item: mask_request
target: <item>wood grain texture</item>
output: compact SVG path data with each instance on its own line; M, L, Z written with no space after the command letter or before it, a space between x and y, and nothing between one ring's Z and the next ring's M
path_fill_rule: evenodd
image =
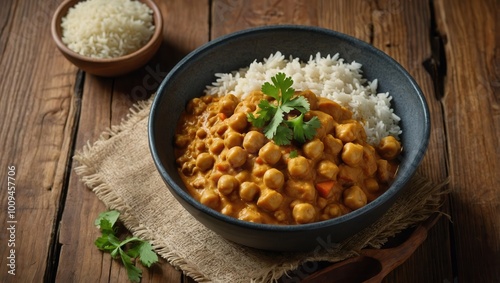
M448 1L440 0L435 2L439 31L447 41L445 47L448 70L445 80L445 92L443 100L449 155L450 184L452 191L450 198L450 207L453 224L452 229L457 257L456 264L457 276L461 282L497 282L500 278L500 216L500 195L498 191L500 183L500 125L499 84L500 72L498 19L499 5L498 1ZM470 167L465 164L475 164Z
M424 62L432 58L431 37L431 8L427 1L373 1L372 12L373 27L372 44L398 61L414 78L424 93L431 113L431 135L427 152L418 171L437 183L447 178L446 157L446 146L443 139L444 123L441 113L442 104L435 98L439 96L436 92L435 82L432 77L424 68ZM449 238L448 226L449 222L444 216L431 230L427 239L405 263L388 275L384 282L400 282L411 274L412 282L453 282L452 258L449 245L443 245L443 238ZM420 262L426 262L425 266Z
M208 40L208 1L191 1L173 0L158 2L165 22L163 34L165 39L158 53L147 65L132 73L115 79L98 77L86 74L83 90L78 132L75 149L79 150L88 142L92 143L98 139L102 132L114 125L119 125L129 112L129 108L137 101L147 99L158 87L170 68L181 58L193 49ZM93 224L99 213L105 211L106 207L99 201L95 194L81 183L76 174L72 171L63 215L60 227L59 241L61 246L56 278L57 282L128 282L126 270L119 261L112 260L109 254L104 254L95 247L94 242L100 233ZM183 275L166 262L162 258L159 263L148 269L138 265L143 271L143 277L141 282L181 282ZM194 20L190 16L190 11L196 11L199 17Z
M0 198L0 225L1 229L0 262L0 282L18 282L16 276L20 276L27 282L41 282L52 264L47 259L52 250L60 202L65 185L65 176L71 150L76 114L74 106L75 98L72 94L76 69L60 55L55 53L49 30L50 14L59 1L46 1L42 4L23 1L6 1L2 6L0 25L0 146L2 153L0 164L1 191ZM10 165L15 166L15 226L15 246L9 247L6 240L11 236L4 232L12 224L7 224L7 170ZM7 273L9 260L10 248L15 251L16 277Z

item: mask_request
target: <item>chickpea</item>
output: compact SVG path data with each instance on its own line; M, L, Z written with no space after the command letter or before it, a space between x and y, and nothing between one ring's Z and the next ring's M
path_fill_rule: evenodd
M217 122L219 121L219 117L217 116L211 116L210 114L211 117L207 119L207 123L206 126L211 127ZM213 133L212 130L211 132Z
M366 144L363 148L363 159L362 166L364 171L367 176L370 176L374 174L377 170L377 166L376 162L375 151L373 147Z
M352 186L344 191L343 197L343 201L345 205L349 208L353 210L359 209L367 204L367 197L366 195L359 186Z
M224 114L228 117L230 117L234 112L234 110L238 102L238 98L236 97L232 94L229 94L222 97L219 102L220 107L219 108L218 112Z
M326 214L330 217L328 218L334 218L338 217L342 215L342 210L340 206L338 204L334 203L333 204L329 204L329 205L325 207L324 212Z
M200 176L193 180L191 184L195 189L201 189L205 187L207 183L207 180L204 178Z
M205 142L201 141L196 141L195 146L196 151L199 152L204 152L206 150L206 146Z
M201 195L200 199L200 203L209 207L213 209L217 209L219 205L220 201L220 197L219 196L213 189L209 188L206 188Z
M218 155L221 153L224 148L224 142L223 140L219 138L215 138L209 148L209 149L213 154Z
M247 158L247 152L242 148L238 146L231 148L227 153L227 160L232 167L235 168L243 166L246 162Z
M329 160L323 160L318 163L317 167L317 171L318 175L331 180L335 180L339 171L339 169L337 165L333 162Z
M294 206L298 204L304 202L298 199L294 199L296 200L291 201L289 205L289 206L292 210Z
M347 165L355 167L356 166L363 160L363 146L361 145L349 142L344 145L341 156L342 159Z
M182 164L181 169L182 174L186 175L187 176L192 176L194 173L196 165L192 162L186 162Z
M186 148L191 141L191 138L187 135L183 135L177 134L179 135L175 135L175 143L176 147L181 148Z
M242 101L236 106L235 111L236 112L240 112L245 113L254 112L256 109L256 105L247 101Z
M245 182L246 181L251 179L250 172L246 171L248 170L243 170L236 174L235 178L241 183Z
M313 222L316 216L316 212L315 207L308 203L301 203L296 205L295 205L292 212L294 220L299 224L303 224Z
M196 165L200 170L200 171L204 172L212 168L214 164L215 160L215 159L211 154L207 153L202 153L198 155L196 159Z
M360 130L361 132L362 126L357 122L350 122L343 124L339 124L335 127L335 131L336 137L345 143L354 141L360 137L361 135Z
M207 132L202 128L199 128L196 132L196 136L201 139L203 139L207 136Z
M318 158L322 155L324 150L324 146L323 142L318 139L314 139L314 140L308 142L303 145L302 148L303 151L305 156L310 159L314 159Z
M188 161L192 161L192 159L191 158L184 155L181 156L176 159L177 166L181 166L185 163L190 162Z
M364 185L366 190L371 193L375 193L378 192L379 188L379 186L378 181L374 178L368 178L364 180Z
M207 103L207 104L212 102L213 100L213 96L211 95L206 95L204 96L203 96L200 98L203 102Z
M390 181L391 177L390 169L389 166L390 166L388 161L383 159L381 159L377 161L377 176L380 181L384 183L388 183Z
M227 215L232 215L234 211L234 209L232 205L231 204L227 204L222 208L221 213Z
M352 167L345 164L341 164L337 167L339 167L339 172L337 178L340 181L344 184L352 184L356 182L362 177L363 177L363 172L361 168L359 167Z
M327 134L323 140L324 146L324 151L333 155L336 155L340 153L343 147L343 144L341 140L334 137L330 134Z
M318 197L317 202L317 206L321 209L322 209L327 205L327 201L326 199L322 197Z
M318 109L330 115L334 118L335 121L341 121L352 118L352 112L346 108L335 102L331 100L326 98L320 97L318 103Z
M260 187L256 184L253 182L242 182L240 186L239 195L242 200L249 202L253 201L255 198L260 192Z
M283 200L284 199L282 195L276 191L269 189L267 189L262 191L257 201L257 205L262 208L269 211L276 211L280 206Z
M283 186L284 182L284 176L282 172L277 169L273 168L267 170L263 177L264 184L269 188L272 189L277 190L281 188Z
M287 165L287 168L290 175L291 176L295 178L303 178L307 176L309 172L310 164L308 160L305 157L301 156L297 156L297 157L290 159Z
M286 182L285 189L285 193L290 197L295 199L299 199L305 201L313 201L316 197L316 190L312 182L311 182L289 180Z
M310 110L316 110L318 107L318 98L315 93L309 90L305 90L298 93L299 96L301 96L305 97L308 101L310 106Z
M321 139L331 132L334 127L336 123L333 118L333 117L324 112L315 110L312 110L305 114L305 119L308 120L312 119L315 115L318 118L321 124L320 128L317 129L315 137Z
M247 126L248 122L247 121L247 116L245 113L239 112L234 114L229 118L229 119L228 123L231 128L236 131L241 133L242 132L244 131Z
M275 219L281 222L286 220L286 214L283 210L279 210L274 213L274 217L277 218Z
M265 95L259 90L254 90L256 91L252 91L249 96L248 95L246 99L245 97L245 101L249 101L250 103L254 105L258 105L261 100L264 99L265 99Z
M266 171L267 172L271 167L267 164L262 164L254 163L254 167L253 168L252 173L255 177L262 178Z
M231 175L222 175L219 179L217 183L217 187L220 193L224 195L228 195L238 188L239 184L238 180L233 176Z
M261 133L257 131L249 131L245 136L243 140L243 147L250 153L256 153L261 149L264 144L266 140L265 136Z
M232 131L228 132L227 131L224 141L225 146L229 149L236 146L241 146L243 140L243 136L239 133Z
M215 172L211 172L209 179L214 183L216 184L221 176L223 175L223 173L219 171L213 171Z
M195 115L199 115L206 109L207 105L205 102L204 102L199 98L194 98L188 102L186 109L187 112Z
M224 123L220 124L218 124L212 127L217 135L218 135L222 137L224 135L228 128L228 125Z
M394 159L400 154L401 150L401 145L399 141L395 138L392 136L389 136L382 138L378 147L377 150L381 157L388 160L392 160Z
M249 206L251 207L246 207L241 210L238 215L238 219L250 222L259 223L263 222L262 221L262 216L256 209L256 208Z
M273 165L277 163L281 158L282 153L281 152L279 146L275 144L272 142L267 142L259 151L259 157L265 162L271 165Z

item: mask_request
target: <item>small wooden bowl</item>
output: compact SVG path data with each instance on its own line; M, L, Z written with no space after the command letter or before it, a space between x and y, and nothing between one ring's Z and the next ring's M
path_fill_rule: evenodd
M155 31L148 43L134 52L124 56L108 59L93 58L81 55L71 50L62 42L62 30L61 23L62 19L67 13L69 9L82 0L66 0L58 7L52 19L51 26L51 30L52 36L58 48L61 52L68 60L79 68L89 73L100 76L107 77L114 77L126 74L135 70L145 65L155 54L158 50L162 42L162 35L163 21L161 13L156 4L151 0L138 0L148 6L153 10L153 22L155 26Z

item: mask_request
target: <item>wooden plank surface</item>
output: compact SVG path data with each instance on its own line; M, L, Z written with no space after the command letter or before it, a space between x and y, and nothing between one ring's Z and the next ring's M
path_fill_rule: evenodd
M51 264L47 259L52 252L56 222L65 185L65 176L71 150L76 115L74 106L75 98L72 94L76 69L56 51L49 31L51 15L59 1L54 0L41 3L29 3L25 1L2 1L0 24L0 79L0 147L2 151L0 163L0 178L2 183L0 193L0 224L1 229L0 262L1 269L0 282L17 282L18 277L27 282L42 281ZM13 183L15 188L14 198L8 203L7 180L9 166L15 166ZM15 255L15 276L9 275L8 270L12 255ZM9 219L8 204L13 209L15 218ZM14 228L12 233L5 233L8 227ZM12 245L7 244L8 239L13 239ZM8 219L16 222L8 223Z
M447 72L445 80L445 91L443 100L449 156L450 185L453 190L450 196L450 209L453 223L451 229L454 236L453 242L456 253L456 273L461 282L498 282L500 278L500 163L500 57L498 45L500 41L498 13L500 8L498 1L450 1L440 0L435 2L439 31L447 41L445 47L447 62Z
M93 222L97 215L106 208L77 178L71 156L86 143L95 141L103 131L112 125L119 124L133 103L148 98L175 63L189 52L209 40L245 28L275 24L295 24L319 26L349 34L372 44L397 60L416 80L426 96L431 114L432 128L429 148L419 171L434 181L440 181L449 176L451 193L445 203L444 211L452 220L442 217L430 232L427 239L405 263L391 273L383 282L500 282L500 193L500 111L499 6L497 0L430 0L403 1L399 0L292 0L288 1L270 0L158 0L165 22L161 50L149 64L132 74L117 79L103 79L80 72L59 53L50 37L49 22L60 0L3 0L0 11L0 180L0 282L129 282L123 266L95 248L93 241L100 235ZM143 282L194 282L163 260L151 269L144 269ZM13 236L7 228L15 224L16 277L7 273L10 253L9 240ZM9 213L8 176L15 172L15 214Z
M147 65L135 72L119 78L101 78L91 75L86 75L84 79L79 124L75 147L78 151L86 144L95 142L103 132L112 126L120 124L129 112L129 108L137 101L147 99L158 87L161 81L171 67L181 58L195 48L208 40L208 1L194 1L172 0L160 2L160 8L165 21L164 28L164 41L156 57ZM77 175L72 170L70 178L67 197L60 227L59 241L61 246L56 281L61 282L128 282L127 274L120 262L112 260L109 254L104 254L95 247L94 242L100 234L93 224L99 213L105 211L106 207L98 200L94 193L85 187L79 180ZM143 272L142 282L181 282L183 276L180 271L176 270L162 259L159 263L149 270L139 265ZM191 11L196 11L198 18L191 17Z

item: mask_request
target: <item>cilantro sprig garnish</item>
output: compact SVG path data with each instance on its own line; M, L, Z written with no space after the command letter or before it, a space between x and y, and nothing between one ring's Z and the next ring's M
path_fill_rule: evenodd
M256 114L248 113L248 121L254 126L258 128L263 128L264 135L269 139L271 139L278 145L289 145L294 140L300 143L304 143L314 137L317 129L321 126L319 119L316 116L308 121L304 121L304 114L310 110L310 105L306 98L302 96L294 96L295 90L292 88L293 82L292 78L288 77L283 73L279 73L271 78L272 84L268 82L264 83L261 89L263 93L275 99L275 101L261 100L258 105L259 109ZM293 117L292 113L298 115Z
M95 244L99 249L105 252L109 252L114 259L115 259L119 256L127 271L128 278L134 282L139 282L143 271L134 265L133 260L138 258L144 266L149 267L158 261L158 257L153 250L151 244L136 237L128 237L121 241L116 234L116 228L115 224L117 221L120 213L117 211L108 211L100 214L95 221L95 225L101 229L102 236L96 239Z

